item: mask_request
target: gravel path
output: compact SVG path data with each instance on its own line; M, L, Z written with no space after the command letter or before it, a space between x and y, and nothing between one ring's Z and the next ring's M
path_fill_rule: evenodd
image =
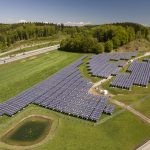
M112 103L113 101L113 103L126 109L132 113L140 118L144 121L148 123L149 125L150 123L150 118L149 118L145 116L141 113L130 106L127 105L117 100L111 100Z
M140 147L135 150L150 150L150 139L149 141Z

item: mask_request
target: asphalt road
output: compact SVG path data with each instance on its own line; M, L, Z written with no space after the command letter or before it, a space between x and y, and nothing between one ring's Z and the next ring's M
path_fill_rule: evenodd
M22 59L29 57L38 55L44 53L58 49L60 47L59 43L58 45L49 46L49 47L42 48L35 50L21 53L17 54L13 57L6 57L0 58L0 63L1 65L4 64L8 63Z
M44 44L48 44L50 42L44 42L42 43L35 44L29 45L21 45L20 47L16 48L13 49L6 52L0 53L0 57L1 56L8 54L9 56L9 53L15 52L21 50L19 49L23 49L26 48L40 45Z

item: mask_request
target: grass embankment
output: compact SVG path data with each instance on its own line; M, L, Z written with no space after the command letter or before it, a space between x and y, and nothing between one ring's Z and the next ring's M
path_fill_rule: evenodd
M40 45L46 43L48 43L54 41L60 42L61 40L67 37L67 35L60 35L62 34L58 35L60 34L49 37L45 37L34 39L20 41L15 43L6 49L4 50L0 50L0 53L5 52L7 52L13 49L22 49L26 47L30 46L30 47L38 45L36 44Z
M52 41L47 43L46 43L34 46L24 48L11 52L11 51L8 53L0 56L1 57L5 57L10 56L11 57L16 55L17 54L30 51L36 50L42 48L47 47L61 43L57 41Z
M150 135L150 126L142 121L138 118L129 112L125 111L103 123L93 126L93 123L76 118L72 117L59 113L34 105L30 105L25 109L15 115L16 116L10 117L4 116L0 118L0 135L2 135L7 131L14 126L23 118L32 114L49 116L56 122L51 134L45 139L36 147L30 147L30 149L35 150L47 150L51 149L56 150L67 150L65 149L74 150L88 150L98 150L102 149L109 150L131 150L142 144L149 139ZM41 81L62 68L75 60L81 56L81 54L68 53L55 51L48 54L41 55L34 59L27 59L0 66L0 91L1 95L0 100L4 101L22 91ZM7 144L0 142L0 149L13 149L17 150L17 147L7 145Z
M45 138L49 133L50 128L52 123L50 119L45 118L37 116L27 118L22 121L16 126L11 130L6 133L2 138L2 141L11 145L26 146L35 144L39 142Z

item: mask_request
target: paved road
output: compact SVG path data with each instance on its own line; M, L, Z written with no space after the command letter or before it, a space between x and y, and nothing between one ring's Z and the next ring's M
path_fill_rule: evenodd
M6 57L0 58L0 64L4 64L12 62L18 60L29 57L38 55L44 53L58 49L60 47L59 43L58 45L49 46L49 47L42 48L35 50L21 53L17 54L13 57Z
M150 139L149 141L140 147L135 150L150 150Z
M47 44L51 42L41 42L43 43L38 43L30 45L21 45L20 47L16 48L13 49L6 52L0 53L0 56L6 55L7 54L18 51L21 49L27 48L40 45Z

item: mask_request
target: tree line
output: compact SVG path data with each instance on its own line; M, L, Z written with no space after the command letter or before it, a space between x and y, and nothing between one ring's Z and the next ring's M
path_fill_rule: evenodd
M62 24L59 25L50 23L42 23L39 22L35 23L27 23L9 24L0 24L0 50L1 50L5 49L18 41L33 39L36 39L44 37L50 37L59 34L69 35L73 35L74 32L78 32L78 27L73 27L75 28L70 27L66 27Z
M84 32L76 33L72 36L66 39L61 42L61 49L66 51L81 52L99 53L106 52L110 52L114 49L116 49L121 46L127 43L136 39L144 38L148 38L150 34L150 29L142 25L133 23L115 23L117 24L112 24L98 25L93 27L91 26L86 27Z
M59 34L67 35L65 36L69 38L67 38L61 42L61 50L77 52L95 52L93 53L109 52L113 49L115 49L135 39L140 38L148 38L150 34L150 29L142 25L133 23L117 23L113 24L95 25L91 25L80 27L65 26L62 24L58 24L48 23L35 22L37 23L29 23L7 24L0 24L0 50L4 50L10 46L18 41L33 39L37 40L36 39L44 37L50 37Z

